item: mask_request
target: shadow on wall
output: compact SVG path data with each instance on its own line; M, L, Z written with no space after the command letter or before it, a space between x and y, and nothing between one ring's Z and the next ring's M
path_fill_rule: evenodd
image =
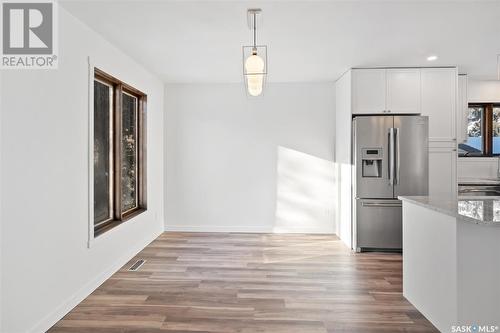
M277 196L274 232L279 233L297 232L304 233L335 233L335 227L335 175L334 163L308 154L278 145L277 152Z

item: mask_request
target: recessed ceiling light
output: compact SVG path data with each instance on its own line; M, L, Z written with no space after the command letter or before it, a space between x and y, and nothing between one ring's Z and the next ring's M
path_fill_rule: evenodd
M434 61L438 59L438 56L435 55L431 55L427 57L427 61Z

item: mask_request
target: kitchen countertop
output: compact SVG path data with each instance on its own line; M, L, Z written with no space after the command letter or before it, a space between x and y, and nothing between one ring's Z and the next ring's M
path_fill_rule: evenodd
M487 177L481 178L468 177L458 178L458 184L463 185L499 185L500 183L500 179L498 178L485 178Z
M446 198L435 196L400 196L399 199L454 217L461 221L480 225L500 227L500 197L495 199L491 197L460 197L457 199Z

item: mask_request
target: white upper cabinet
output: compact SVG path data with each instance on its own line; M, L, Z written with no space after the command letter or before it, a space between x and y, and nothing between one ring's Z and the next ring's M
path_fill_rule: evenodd
M429 116L429 140L440 142L455 142L457 138L457 122L463 128L463 116L457 119L458 87L458 79L457 68L390 68L352 69L352 114L420 114ZM466 97L461 99L460 109L467 103ZM461 140L464 133L460 130Z
M383 113L386 109L386 69L352 69L352 114L370 114Z
M415 114L421 112L420 107L420 91L421 87L420 82L420 69L394 68L396 69L354 69L352 72L352 92L353 97L352 104L353 114L369 114L390 113L399 114L410 113Z
M421 71L421 98L422 96L421 107L422 115L429 115L429 141L452 141L456 140L456 114L457 92L457 73L456 68L423 68Z
M386 72L387 85L386 102L386 110L392 113L402 114L407 113L416 114L421 112L420 103L421 99L420 74L420 69L387 69Z

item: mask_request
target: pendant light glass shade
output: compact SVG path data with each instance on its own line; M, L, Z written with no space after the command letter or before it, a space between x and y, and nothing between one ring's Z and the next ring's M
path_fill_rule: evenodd
M263 74L265 66L264 60L255 53L248 57L245 62L246 77L248 93L252 96L258 96L262 93L264 80L264 74Z
M243 68L245 84L246 85L248 96L256 97L262 94L265 82L265 77L267 73L267 50L266 46L243 46Z

